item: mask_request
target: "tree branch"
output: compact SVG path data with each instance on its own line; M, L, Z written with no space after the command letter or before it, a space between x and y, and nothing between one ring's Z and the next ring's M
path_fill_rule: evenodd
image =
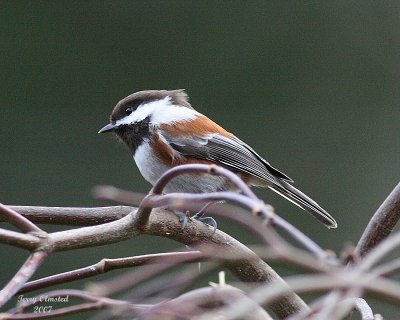
M210 287L193 290L176 298L169 301L157 304L142 313L145 315L150 315L150 318L157 318L161 319L169 315L174 315L177 319L183 317L186 319L192 319L194 316L202 314L206 310L214 309L221 304L228 305L228 306L234 304L239 299L248 305L252 312L246 315L246 319L251 320L272 320L272 317L262 308L248 297L246 295L243 291L228 285L224 285L222 286ZM224 319L224 314L219 313L218 316Z
M0 292L0 307L4 305L10 298L16 294L19 290L27 281L34 273L42 263L48 255L48 253L44 251L36 251L30 255L26 261L12 279L8 283Z
M37 248L41 241L37 236L30 234L26 234L8 230L4 229L0 229L0 243L3 243L11 245L17 247L29 250L33 250L33 249Z
M369 251L389 235L393 230L395 226L400 218L400 182L397 185L378 209L373 216L359 241L356 247L356 253L361 257L365 256Z
M124 301L95 296L80 290L71 290L68 289L64 290L59 290L51 291L29 299L29 301L20 303L16 308L10 310L8 314L2 314L0 319L40 319L51 318L93 310L98 310L108 308L117 308L137 312L144 310L149 307L142 305L137 305ZM67 303L70 297L81 299L90 302L57 309L46 312L18 314L31 306L40 304L44 295L46 299L53 298L59 298L66 297Z
M10 205L9 208L12 209L31 221L35 223L57 225L84 226L90 226L102 224L114 221L126 216L132 211L137 209L136 207L126 206L113 206L89 208L81 207L55 207L33 206L16 206ZM0 222L7 221L0 216Z
M354 301L354 309L358 311L360 313L361 317L362 320L374 320L374 316L373 312L371 308L365 300L360 298L355 298Z
M112 270L152 264L152 263L165 264L170 264L175 262L179 258L183 256L187 259L183 262L189 263L202 261L204 256L203 254L198 251L191 251L187 252L179 252L167 253L151 254L132 257L112 259L103 259L97 263L86 267L66 272L40 279L28 282L18 291L18 294L45 288L54 285L88 278L97 275L105 273Z
M351 272L344 270L342 272L335 274L309 275L294 276L285 278L285 287L278 283L270 283L262 286L254 290L248 294L249 298L253 300L260 305L268 304L287 292L287 290L298 292L310 292L325 291L337 289L347 290L353 288L360 288L377 297L387 301L391 301L397 306L400 302L400 285L392 280L381 278L374 278L368 277L368 274ZM239 300L234 305L227 307L222 307L220 311L226 313L226 319L237 319L242 317L251 312L251 308L247 305L246 301ZM193 319L197 320L206 320L213 316L211 313L205 313L200 316Z
M44 231L42 230L30 221L15 211L4 205L0 203L0 213L3 218L19 229L23 232L27 233L29 232L44 233Z
M204 244L212 248L224 250L229 254L236 254L244 259L227 263L227 268L241 280L247 282L277 282L285 285L279 275L253 252L245 246L233 238L219 230L215 232L209 227L198 221L191 221L185 229L181 231L181 225L174 214L166 210L154 209L150 217L149 222L143 233L144 234L166 237L192 247ZM133 238L140 234L136 227L137 214L133 210L130 214L118 220L99 225L52 233L48 235L49 245L53 251L69 250L106 244ZM271 308L281 319L308 307L300 297L288 290L284 297L272 303ZM64 208L45 208L41 207L41 213L47 210L47 214L54 216L59 212L65 213ZM31 208L24 208L28 213Z

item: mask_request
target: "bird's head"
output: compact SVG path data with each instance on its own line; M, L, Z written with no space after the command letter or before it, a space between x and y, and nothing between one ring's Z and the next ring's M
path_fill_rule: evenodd
M150 138L153 128L163 124L170 124L182 121L189 121L195 118L197 113L191 106L188 100L188 96L184 90L147 90L137 92L130 95L119 101L114 108L110 117L110 123L100 129L99 133L114 132L131 150L134 153L136 149L146 138Z

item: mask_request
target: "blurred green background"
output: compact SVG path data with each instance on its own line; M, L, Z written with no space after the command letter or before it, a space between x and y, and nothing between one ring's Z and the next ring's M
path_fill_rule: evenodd
M286 218L321 244L338 252L348 243L356 243L373 213L399 180L400 133L400 2L350 1L315 2L257 1L4 1L0 2L1 57L0 104L1 162L0 201L6 204L64 206L97 206L105 204L91 198L91 187L100 184L108 184L145 193L150 187L140 175L127 150L110 136L98 135L97 131L106 123L113 107L119 99L137 90L186 88L195 108L216 121L251 145L272 164L293 178L297 186L326 208L338 220L338 229L329 231L298 208L266 190L256 192ZM80 267L96 262L103 257L117 257L182 248L179 244L159 238L142 238L101 248L54 254L35 277ZM5 283L26 257L26 252L1 245L0 255L10 257L1 270L0 285ZM220 228L247 243L255 241L240 229L221 221ZM396 314L396 307L375 303L375 312ZM44 227L49 231L61 228Z

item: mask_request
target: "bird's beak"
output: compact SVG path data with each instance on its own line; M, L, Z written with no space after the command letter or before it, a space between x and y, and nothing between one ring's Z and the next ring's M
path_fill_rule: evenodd
M98 131L98 133L104 133L112 131L116 128L116 125L111 123L108 124Z

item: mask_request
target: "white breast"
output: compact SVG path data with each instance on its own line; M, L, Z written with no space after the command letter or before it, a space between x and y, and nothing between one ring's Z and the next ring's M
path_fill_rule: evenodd
M144 178L153 185L159 178L164 172L168 170L167 166L163 164L155 157L149 144L149 140L145 140L137 149L134 156L134 159L139 170Z
M185 174L174 178L169 182L164 190L165 193L179 192L200 193L219 191L229 189L225 179L221 177L206 174L201 176L197 175ZM143 177L153 185L159 179L161 175L169 169L169 168L158 160L153 153L148 141L145 140L137 149L134 156L134 159Z

